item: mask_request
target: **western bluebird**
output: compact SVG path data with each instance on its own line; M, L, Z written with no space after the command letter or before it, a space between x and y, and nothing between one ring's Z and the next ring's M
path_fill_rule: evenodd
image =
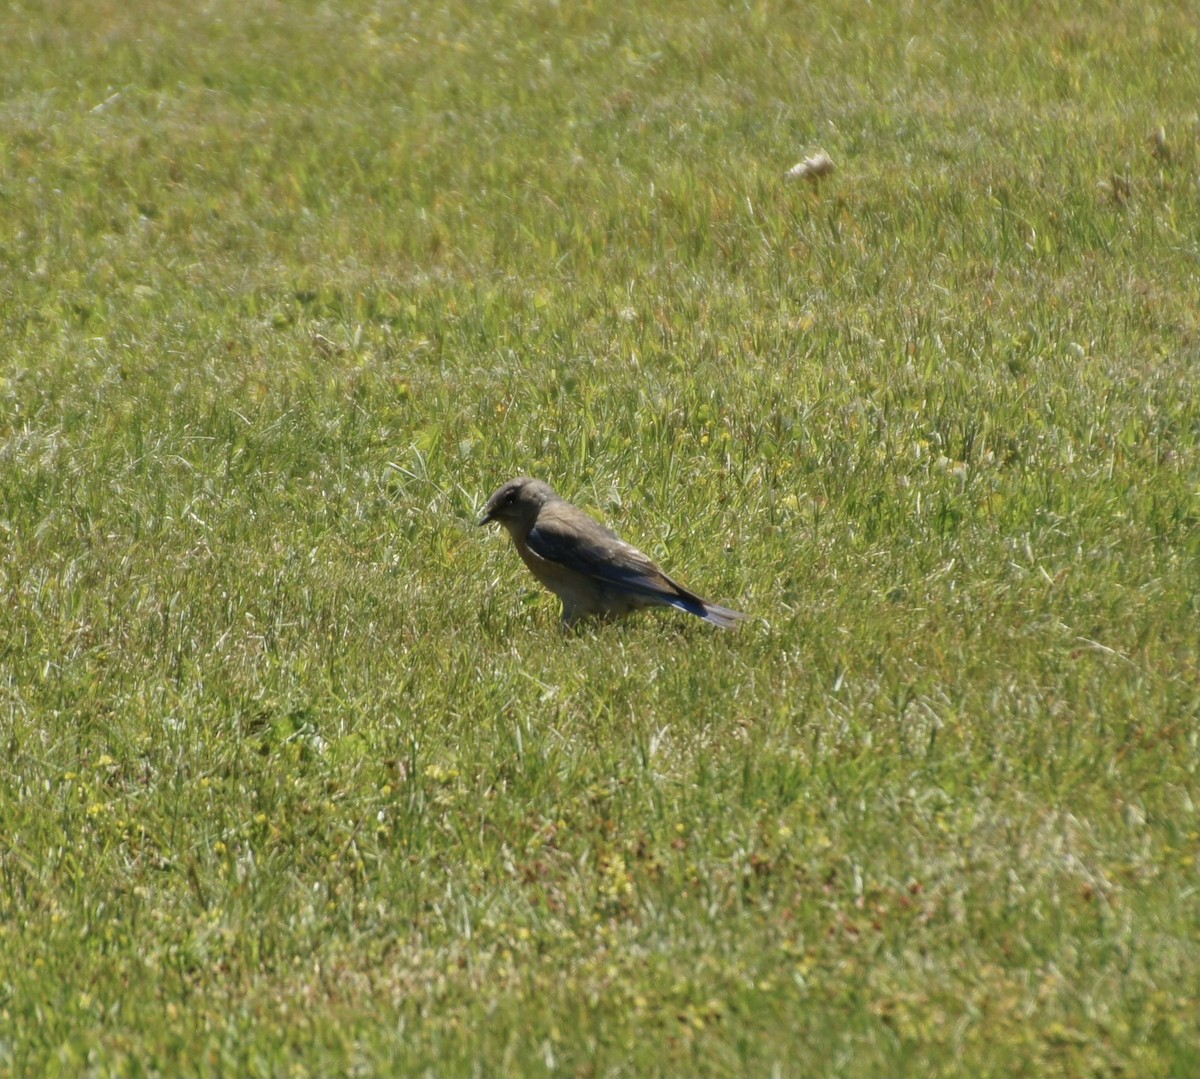
M489 498L480 526L496 520L509 532L520 556L537 579L562 600L562 621L567 627L584 615L618 616L646 606L672 606L724 628L733 628L746 614L707 602L666 576L647 556L622 540L583 511L561 498L546 482L522 476L505 483Z

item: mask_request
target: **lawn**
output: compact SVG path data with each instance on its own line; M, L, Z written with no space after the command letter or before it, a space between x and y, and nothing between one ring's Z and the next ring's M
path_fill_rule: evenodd
M1200 1074L1200 40L1193 3L542 2L16 2L0 17L0 1075L1177 1076ZM733 633L669 611L562 633L555 598L537 588L503 534L474 525L488 494L521 473L545 478L705 596L753 615ZM821 149L837 171L810 183L783 174Z

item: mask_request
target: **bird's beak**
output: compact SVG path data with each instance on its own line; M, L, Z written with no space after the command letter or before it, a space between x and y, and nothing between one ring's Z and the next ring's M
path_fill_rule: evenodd
M489 511L481 517L477 523L478 526L484 526L495 519Z

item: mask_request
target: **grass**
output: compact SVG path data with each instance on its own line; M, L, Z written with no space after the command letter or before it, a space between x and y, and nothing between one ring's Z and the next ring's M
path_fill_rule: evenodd
M12 4L0 16L0 545L0 1074L1183 1075L1200 1071L1197 593L1200 582L1197 31L1190 4L752 4L172 4ZM546 477L702 593L757 616L736 634L663 613L566 636L504 537L472 527L487 494L520 472ZM819 186L783 184L783 171L819 146L839 165Z

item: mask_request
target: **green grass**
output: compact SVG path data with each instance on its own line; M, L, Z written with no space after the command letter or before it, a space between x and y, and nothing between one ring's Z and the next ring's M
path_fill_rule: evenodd
M1185 1075L1200 1073L1200 675L1200 144L1197 22L1192 4L533 3L109 3L8 4L0 31L0 1074ZM663 612L566 636L504 537L472 526L487 494L521 472L546 477L702 593L756 616L736 634ZM839 166L819 187L783 183L784 170L820 146Z

